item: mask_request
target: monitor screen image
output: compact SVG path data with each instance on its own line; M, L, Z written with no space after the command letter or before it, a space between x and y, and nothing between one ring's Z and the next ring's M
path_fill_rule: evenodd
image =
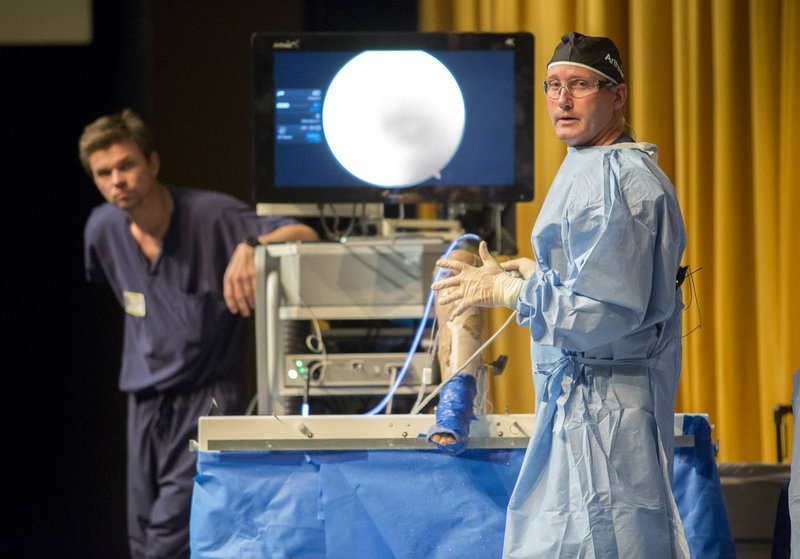
M252 39L254 74L254 191L256 203L407 203L430 202L453 203L510 203L529 200L533 197L532 80L533 37L526 33L413 33L383 34L365 33L280 35L257 32Z

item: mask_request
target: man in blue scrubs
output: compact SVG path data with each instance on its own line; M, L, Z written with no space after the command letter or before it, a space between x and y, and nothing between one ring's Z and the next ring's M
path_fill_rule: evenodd
M86 274L90 282L108 283L126 314L119 389L128 393L128 522L130 551L133 558L181 558L189 556L189 515L195 462L187 444L196 434L197 419L208 412L213 398L222 413L244 413L243 368L246 323L242 318L250 315L255 303L254 245L317 238L313 230L288 218L258 217L251 207L225 194L165 186L158 179L160 160L150 131L136 114L127 109L119 114L101 117L86 127L79 141L80 160L107 202L92 211L84 232Z
M535 261L521 258L499 265L481 244L482 266L476 267L452 260L440 265L460 273L433 286L445 292L444 302L458 302L460 310L472 306L507 306L516 310L519 323L530 328L537 422L508 509L504 546L505 558L680 558L690 556L671 488L674 403L681 364L681 260L686 241L683 222L673 186L656 164L656 148L653 144L635 143L625 132L624 109L627 97L622 61L612 40L571 32L564 35L550 60L544 85L549 114L558 138L567 144L567 154L547 194L531 234Z

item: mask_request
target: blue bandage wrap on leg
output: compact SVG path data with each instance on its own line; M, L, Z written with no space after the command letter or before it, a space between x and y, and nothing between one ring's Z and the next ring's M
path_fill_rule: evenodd
M434 434L449 434L454 436L456 440L455 444L442 445L435 443L438 448L449 453L458 454L466 449L469 432L470 421L476 418L473 413L473 404L476 393L476 379L472 375L458 374L451 378L443 388L439 396L439 400L436 411L436 424L430 427L427 437L429 441Z

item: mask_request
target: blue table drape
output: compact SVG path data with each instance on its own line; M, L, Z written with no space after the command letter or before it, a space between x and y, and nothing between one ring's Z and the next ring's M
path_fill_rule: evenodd
M716 465L709 422L702 416L684 415L683 434L694 436L694 447L675 447L674 476L673 491L683 525L692 558L736 559L736 551L722 495L721 484Z
M306 451L244 451L198 452L190 528L192 559L232 558L260 558L349 559L357 557L449 559L453 557L486 559L501 556L506 510L524 455L524 449L468 449L458 457L428 449L418 450ZM736 557L724 505L710 437L711 429L704 416L684 416L684 433L696 437L694 447L676 448L675 471L675 495L693 557Z

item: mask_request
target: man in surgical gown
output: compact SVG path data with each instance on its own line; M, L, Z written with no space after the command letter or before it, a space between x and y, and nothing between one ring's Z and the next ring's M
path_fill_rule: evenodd
M689 553L671 487L674 403L681 363L681 294L677 277L686 240L682 217L672 184L656 163L656 146L635 142L624 131L624 110L627 94L621 58L612 40L570 32L563 37L549 63L544 87L556 136L568 145L567 154L550 188L531 234L535 261L521 258L499 265L481 244L482 267L444 260L439 264L459 273L434 285L447 302L458 301L459 311L472 306L507 306L517 310L519 323L530 328L537 421L508 510L504 547L505 558L641 558L688 557Z

